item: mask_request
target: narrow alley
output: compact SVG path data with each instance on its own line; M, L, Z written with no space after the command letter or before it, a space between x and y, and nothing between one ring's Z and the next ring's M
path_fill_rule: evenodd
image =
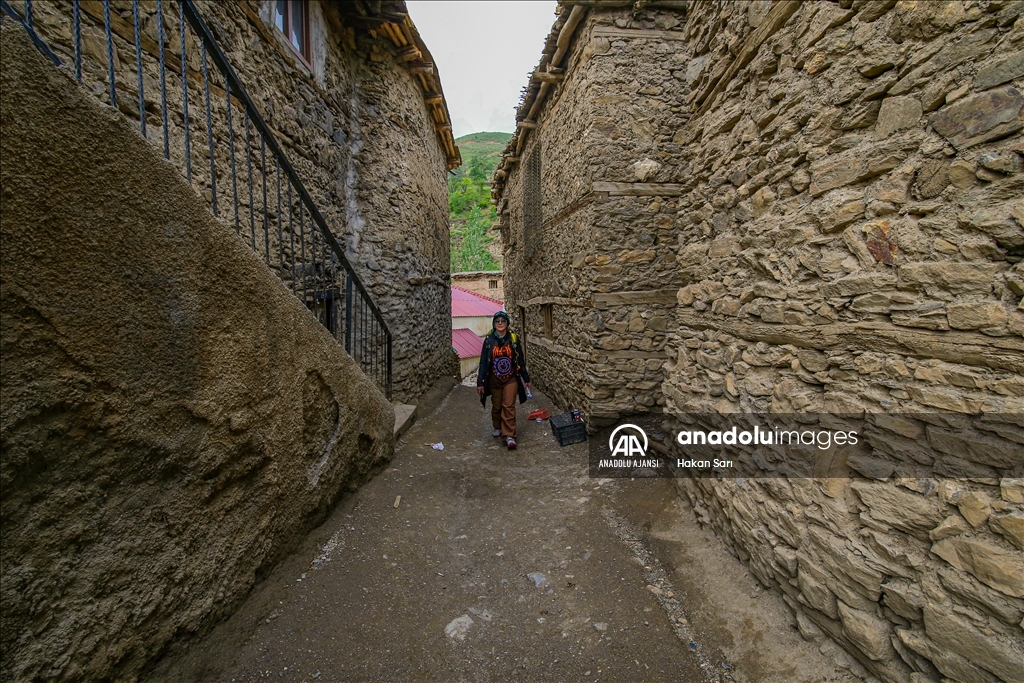
M836 662L851 661L826 648L828 658L798 634L781 599L759 589L756 581L710 533L701 532L669 480L590 479L586 467L586 443L560 448L546 423L527 422L526 412L539 407L555 408L544 395L519 408L520 447L511 453L490 437L488 419L471 386L435 387L434 408L402 436L390 467L349 497L281 563L231 619L179 657L165 660L148 681L409 681L783 681L790 682L854 681Z
M1024 0L565 0L424 4L402 0L2 0L0 21L0 680L21 682L240 683L575 681L721 683L1024 683ZM512 376L537 393L518 410L518 450L505 449L467 376L480 365L485 385L511 398ZM527 420L533 408L580 413L591 441L560 448L549 423ZM484 106L484 84L506 99Z

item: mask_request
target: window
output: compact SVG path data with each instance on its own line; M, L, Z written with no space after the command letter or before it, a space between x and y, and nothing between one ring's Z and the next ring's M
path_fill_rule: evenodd
M553 304L545 304L541 306L543 318L543 322L544 336L549 339L553 339L553 326L552 322L553 312Z
M498 287L498 281L496 280L489 280L488 284L488 288L492 290L496 290Z
M274 26L284 34L288 41L307 65L311 64L309 7L307 0L276 0L274 7Z

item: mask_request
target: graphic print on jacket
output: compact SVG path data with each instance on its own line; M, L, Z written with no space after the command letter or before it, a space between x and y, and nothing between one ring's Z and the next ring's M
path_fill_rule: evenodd
M513 362L514 346L510 343L498 344L494 345L492 349L492 370L495 377L499 382L504 382L512 377L514 370L514 360Z

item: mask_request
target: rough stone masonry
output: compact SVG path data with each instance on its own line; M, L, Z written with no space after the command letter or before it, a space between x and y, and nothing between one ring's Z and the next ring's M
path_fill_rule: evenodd
M494 179L506 237L506 299L526 320L533 374L548 393L606 420L663 406L670 432L683 414L782 413L865 415L870 426L859 448L842 451L817 478L678 479L679 489L763 584L783 593L805 638L836 640L854 657L860 674L888 681L1022 681L1024 672L1024 158L1024 2L843 0L836 2L690 2L565 3L519 112L520 126ZM957 476L905 477L899 469L900 456L915 449L934 461L957 462Z

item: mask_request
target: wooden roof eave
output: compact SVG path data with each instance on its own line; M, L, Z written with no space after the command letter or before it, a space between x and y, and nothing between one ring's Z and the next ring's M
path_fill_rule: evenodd
M548 37L539 64L532 74L523 99L517 111L517 129L507 144L492 180L492 201L497 205L502 198L506 178L511 167L518 162L530 132L538 127L538 118L550 90L564 79L564 70L561 65L577 28L582 22L588 10L588 5L574 3L566 19L561 16L556 20ZM560 5L569 6L567 2L560 0Z
M356 26L365 30L372 35L387 38L395 47L398 52L398 60L419 85L440 147L445 154L447 171L461 166L461 155L452 135L450 115L433 58L415 27L404 2L397 0L374 1L358 0L350 3L324 2L325 7L331 7L344 24Z

